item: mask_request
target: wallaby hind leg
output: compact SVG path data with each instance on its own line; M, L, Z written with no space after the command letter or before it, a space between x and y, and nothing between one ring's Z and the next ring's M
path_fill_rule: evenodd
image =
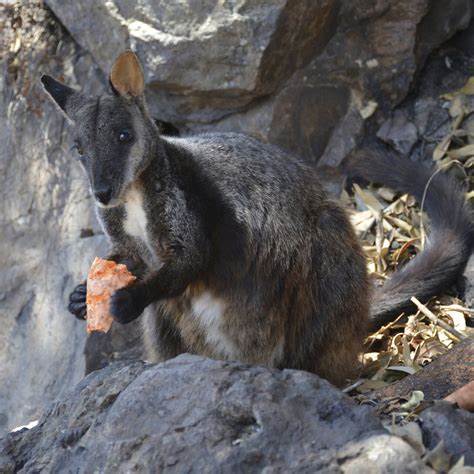
M149 361L154 362L160 362L177 356L185 351L184 346L178 331L174 323L167 313L163 309L160 304L156 303L149 306L145 311L142 317L142 332L145 349L144 358Z
M347 381L356 377L360 368L360 363L356 354L360 354L363 348L361 340L362 336L359 331L355 331L350 334L342 335L335 341L328 346L322 354L315 355L315 365L313 371L322 377L327 379L336 386L341 387L345 385Z

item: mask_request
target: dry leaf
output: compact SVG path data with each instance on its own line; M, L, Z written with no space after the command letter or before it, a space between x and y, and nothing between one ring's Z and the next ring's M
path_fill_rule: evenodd
M456 97L460 95L474 95L474 76L469 78L467 82L462 88L452 92L441 95L441 98L448 100L452 100Z
M442 159L445 156L448 149L451 143L452 136L451 135L447 135L435 148L433 152L433 159L434 161L438 161Z
M460 148L452 150L447 151L447 155L451 158L456 159L458 159L466 157L470 157L474 156L474 144L470 144Z
M448 472L448 474L474 474L474 467L470 466L465 466L464 463L465 465L464 455L462 455L456 463Z
M374 101L369 101L365 106L358 110L361 116L364 120L365 120L371 116L372 116L378 107L378 103Z
M451 309L446 311L447 314L451 319L453 323L454 328L459 331L463 331L466 330L466 321L464 313L461 311Z
M355 197L360 199L363 203L368 208L376 213L384 208L382 205L377 199L374 194L367 189L362 189L358 184L354 184Z
M413 367L407 366L398 365L400 366L393 366L387 367L386 371L387 370L399 372L402 372L411 375L415 373L416 373L417 370Z

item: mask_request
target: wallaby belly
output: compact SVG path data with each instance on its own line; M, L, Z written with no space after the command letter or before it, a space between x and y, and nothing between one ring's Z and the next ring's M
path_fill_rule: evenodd
M254 323L260 317L239 301L233 301L222 296L216 296L210 288L202 288L198 291L190 287L182 296L160 302L160 304L165 313L171 317L182 342L184 351L222 360L239 360L251 363L264 364L277 367L281 364L284 356L284 337L277 327L276 321L269 321L265 327L255 331ZM163 341L150 339L155 333L156 317L160 318L164 316L149 314L145 323L145 344L147 348L147 357L156 361L161 359L160 354L154 349L159 348Z
M225 316L226 306L225 302L215 297L209 292L203 292L202 294L191 299L190 312L190 317L197 325L201 333L206 345L210 347L223 358L230 359L238 359L240 352L235 342L226 331Z

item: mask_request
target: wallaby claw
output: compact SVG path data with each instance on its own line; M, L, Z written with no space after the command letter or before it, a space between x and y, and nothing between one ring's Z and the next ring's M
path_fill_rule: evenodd
M69 297L68 311L73 314L77 318L83 320L86 318L87 307L86 306L86 301L87 287L85 283L77 285Z

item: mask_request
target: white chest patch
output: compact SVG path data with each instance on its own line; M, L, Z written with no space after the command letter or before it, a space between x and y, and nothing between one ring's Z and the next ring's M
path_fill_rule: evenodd
M199 324L205 335L206 342L219 354L226 358L237 359L239 354L238 349L235 344L222 329L224 306L222 302L214 297L210 293L206 292L198 297L193 299L192 304L192 310L194 318L198 320Z
M124 231L128 234L134 237L140 238L148 244L147 233L147 217L143 205L143 197L141 192L133 187L128 193L126 198L125 207Z

